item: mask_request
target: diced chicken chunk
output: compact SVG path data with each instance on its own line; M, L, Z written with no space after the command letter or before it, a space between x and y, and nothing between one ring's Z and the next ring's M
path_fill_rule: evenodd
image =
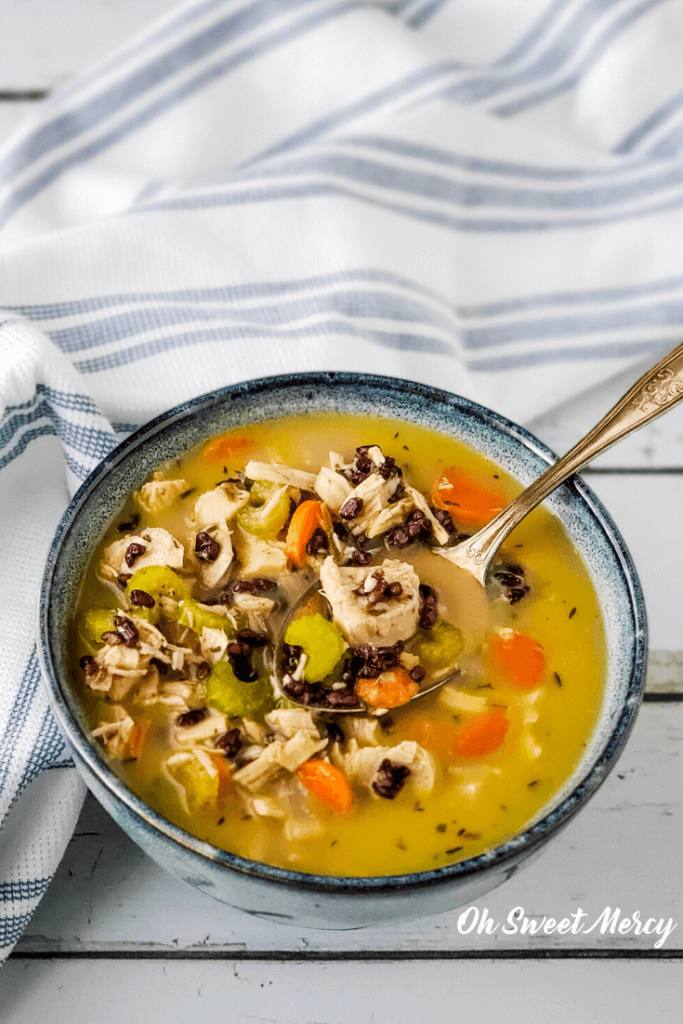
M381 762L386 758L394 765L406 766L411 772L405 783L422 795L427 795L434 787L436 776L434 757L421 746L413 741L404 741L393 747L359 747L355 740L350 740L343 752L338 747L333 748L332 761L342 770L350 784L366 787L372 792L372 784L376 779Z
M126 696L134 684L139 683L148 672L151 659L158 656L163 660L169 660L164 652L167 643L162 633L148 621L137 616L124 615L133 625L139 634L136 644L132 647L122 643L104 644L93 657L98 668L97 673L86 677L86 684L95 691L107 693L111 700L121 700Z
M145 657L135 648L130 648L122 644L112 645L105 644L95 655L95 660L100 670L96 675L87 678L87 683L91 689L107 693L111 699L117 701L123 699L134 685L143 678L147 670L151 655Z
M424 513L432 526L434 536L437 542L441 545L447 544L449 538L449 534L433 513L422 493L410 485L405 484L405 490L413 502L415 507Z
M233 593L233 603L236 609L246 613L249 627L257 632L267 632L266 619L275 606L275 602L271 599L264 597L247 593Z
M374 519L367 532L368 538L373 538L387 532L391 529L402 524L408 513L415 507L412 498L408 497L389 505L380 511Z
M326 746L328 740L316 738L304 730L299 730L288 740L276 740L268 745L258 757L235 773L234 780L239 784L252 792L257 792L278 775L283 770L294 772L303 763Z
M182 568L184 559L184 547L164 528L150 528L141 531L139 535L128 536L116 541L105 549L102 568L103 574L115 579L120 573L130 573L149 566L167 566L176 570ZM133 543L143 549L141 553L135 554L135 548L129 555L130 566L126 560L126 554Z
M294 772L302 764L315 754L322 750L327 744L327 739L321 739L304 730L300 730L286 742L280 756L280 762L284 768L290 772Z
M313 490L316 474L274 463L264 463L251 460L245 468L245 476L252 480L263 480L305 490Z
M241 564L241 575L248 577L258 576L275 577L287 569L287 560L285 555L284 544L280 542L270 542L249 534L240 527L236 525L233 539L236 551Z
M230 529L224 521L206 531L220 546L220 552L214 561L203 563L200 575L200 583L206 590L212 590L218 587L225 580L233 560L233 550Z
M337 512L352 493L353 489L345 477L329 468L322 467L315 480L313 487L314 491L328 507Z
M128 615L138 632L138 638L137 649L143 655L153 656L166 647L167 643L165 636L159 629L147 620L139 616L133 615Z
M272 818L278 820L284 819L288 813L288 809L279 798L273 795L262 795L245 799L245 805L248 813L262 817Z
M194 524L197 531L204 530L208 527L228 522L235 516L237 512L249 502L249 492L235 484L226 481L215 488L200 495L197 499L194 506Z
M439 698L451 710L457 713L479 713L485 711L489 702L486 697L469 692L456 686L446 685L439 691Z
M124 757L128 749L128 743L135 727L134 721L121 705L114 705L111 709L113 720L101 723L92 733L93 737L101 739L107 753L113 757L120 758Z
M198 723L186 725L182 724L182 716L178 716L180 720L176 719L173 732L175 742L182 747L194 746L209 740L225 732L227 728L226 717L212 708L206 708L207 713Z
M135 691L134 698L135 702L144 706L159 704L175 709L179 714L189 710L189 703L195 695L195 687L190 680L173 680L162 682L158 670L154 666L148 670L146 675Z
M350 499L356 498L362 501L362 509L360 515L348 521L349 528L353 534L367 533L372 527L381 512L388 507L390 493L389 484L379 474L372 474L365 479L351 492Z
M312 714L309 710L302 708L281 709L270 712L265 717L266 724L275 734L279 738L290 739L298 732L305 732L319 740L320 733Z
M233 777L235 782L252 792L257 792L280 774L283 769L280 759L286 742L277 740L270 744L253 760L237 771Z
M228 637L224 630L207 627L203 627L200 639L200 647L202 655L205 659L213 665L220 660L226 653L228 642Z
M320 576L323 591L332 608L333 619L341 628L352 647L368 644L375 646L391 646L401 640L406 641L417 632L420 610L419 579L410 564L392 559L387 559L378 567L338 567L330 556L323 563ZM355 592L370 584L370 579L379 569L388 583L400 583L402 591L399 597L370 604L366 596Z
M386 460L384 455L380 447L374 444L367 449L367 456L371 459L375 466L377 468L381 467Z
M264 746L266 741L267 731L265 727L261 723L248 719L244 719L242 723L242 730L246 738L250 743Z
M187 490L188 486L187 482L183 479L168 480L163 478L162 473L155 473L153 480L143 485L134 496L137 503L143 511L150 513L156 513L171 505L180 494Z
M278 780L269 787L269 792L244 799L247 812L275 819L285 819L283 834L286 841L309 838L324 832L324 825L311 809L308 794L295 777L289 775Z
M349 715L344 717L344 725L343 727L347 740L354 740L360 746L378 746L381 736L380 724L376 717L371 718L364 715Z

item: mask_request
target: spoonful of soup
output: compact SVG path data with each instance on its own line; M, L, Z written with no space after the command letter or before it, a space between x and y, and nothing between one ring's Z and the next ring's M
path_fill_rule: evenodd
M474 496L481 506L474 510L480 521L492 517L477 533L449 547L443 541L452 510L454 520L473 495L463 493L468 485L446 470L439 482L435 511L413 487L378 514L395 517L408 541L428 527L441 546L422 553L420 565L393 557L374 565L374 550L359 546L352 551L351 562L341 566L331 553L322 563L318 579L296 600L281 627L274 657L274 674L283 693L294 703L342 713L385 710L405 704L438 689L460 672L461 660L475 651L488 625L489 614L485 588L494 556L509 535L553 490L619 440L669 410L683 398L683 344L652 367L581 441L500 511L482 495ZM380 462L380 473L367 474L336 510L341 520L352 523L367 512L374 490L391 480L393 467ZM523 571L514 565L503 565L491 573L507 591L507 600L513 604L526 590ZM520 636L511 638L526 646L525 660L538 661L539 647ZM444 559L451 563L446 582L434 567ZM330 683L332 669L341 664L345 650L349 653L338 678ZM370 445L360 456L370 463L374 454ZM446 594L450 614L438 615Z

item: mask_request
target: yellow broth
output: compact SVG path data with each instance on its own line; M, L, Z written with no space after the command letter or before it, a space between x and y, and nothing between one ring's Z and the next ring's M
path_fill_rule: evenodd
M603 624L598 602L586 568L558 520L544 509L535 510L510 536L500 560L523 563L531 592L517 604L483 599L476 587L462 597L452 591L453 566L423 548L410 548L395 555L416 565L420 578L431 584L448 607L448 617L463 629L467 644L460 678L450 685L487 698L491 706L506 708L510 725L503 744L488 755L440 759L434 792L419 799L408 785L393 799L382 799L373 793L355 790L353 805L346 814L335 813L315 797L309 799L325 826L321 836L284 842L282 821L247 814L235 794L221 806L207 805L188 815L160 771L169 710L156 704L143 714L152 723L138 760L109 759L115 771L155 809L192 834L221 848L251 859L307 872L344 876L369 876L429 870L481 853L518 834L548 804L570 776L594 728L601 704L606 660ZM278 462L315 473L333 450L349 460L358 444L375 444L401 464L410 483L428 496L443 467L457 465L496 483L508 499L521 489L502 469L463 444L417 426L378 418L318 413L254 425L239 431L254 442L248 452L237 451L226 463L206 465L200 449L159 468L167 479L182 477L195 492L156 514L143 514L140 528L161 525L186 544L191 536L187 520L197 495L244 467L249 459ZM538 639L546 654L546 671L539 686L523 691L490 675L482 658L482 645L494 630L509 627ZM105 547L121 537L116 526L136 508L131 500L100 545L84 581L72 633L75 683L93 729L106 713L106 700L86 687L77 660L88 650L76 626L87 608L116 607L114 593L96 574ZM394 721L381 735L380 744L389 747L414 736L424 719L455 727L468 716L453 710L438 692L390 711L385 720ZM131 694L122 702L133 718L141 716ZM346 714L335 718L344 729Z

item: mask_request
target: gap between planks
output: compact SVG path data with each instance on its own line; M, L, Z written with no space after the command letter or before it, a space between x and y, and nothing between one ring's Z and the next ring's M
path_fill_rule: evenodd
M489 961L542 960L683 960L683 948L657 949L543 948L500 950L445 949L439 950L341 950L333 951L311 950L257 950L235 949L228 945L199 949L171 949L167 947L145 947L140 944L123 944L122 949L113 945L102 949L36 951L23 948L12 952L9 959L22 960L61 960L210 961L302 962L311 963L346 962L406 962L468 960Z

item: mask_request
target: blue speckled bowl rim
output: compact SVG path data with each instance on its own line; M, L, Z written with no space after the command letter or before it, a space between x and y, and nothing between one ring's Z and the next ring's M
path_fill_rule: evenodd
M311 874L272 866L219 849L195 837L156 812L124 784L81 729L60 682L49 640L51 589L61 550L68 540L70 530L89 495L114 465L165 425L225 399L250 398L265 391L290 387L321 387L329 389L357 384L411 395L452 408L455 412L475 417L514 438L549 464L556 461L556 455L530 432L497 413L466 398L417 382L371 374L324 371L280 375L237 383L180 404L143 425L109 453L83 483L71 501L58 526L46 562L39 598L38 649L43 681L55 717L76 754L110 794L145 824L186 850L236 872L306 891L350 895L403 893L485 873L526 856L569 821L600 786L613 767L633 727L645 684L647 641L646 615L641 585L627 547L602 503L579 477L571 478L575 490L591 511L617 557L630 605L634 628L629 681L623 697L622 708L599 757L579 784L550 812L507 841L489 851L444 867L399 875L345 877Z

